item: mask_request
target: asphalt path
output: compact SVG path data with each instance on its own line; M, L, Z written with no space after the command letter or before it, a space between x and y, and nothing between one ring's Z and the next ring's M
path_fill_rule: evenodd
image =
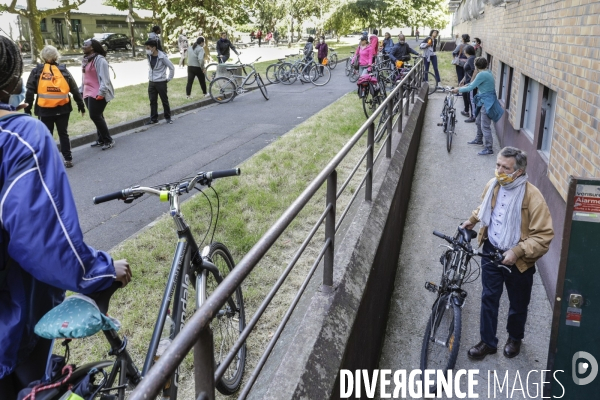
M259 91L253 91L237 97L230 103L212 105L174 117L174 124L168 125L162 122L158 125L130 131L115 136L116 144L114 148L104 151L86 145L73 149L74 167L67 170L74 195L86 243L98 249L109 250L153 221L168 210L168 204L159 202L156 197L146 195L130 204L116 201L96 205L92 203L93 196L110 193L135 185L150 186L173 181L200 171L234 168L273 141L356 87L344 75L343 64L333 70L330 83L322 87L297 82L289 86L279 84L267 86L271 100L266 102ZM109 104L105 113L112 112Z

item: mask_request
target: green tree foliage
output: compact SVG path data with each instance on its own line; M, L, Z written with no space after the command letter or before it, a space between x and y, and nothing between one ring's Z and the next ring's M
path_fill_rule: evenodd
M0 12L6 12L18 15L28 19L33 40L32 59L32 63L36 63L39 59L39 52L43 45L43 38L41 30L41 21L48 16L62 13L66 13L73 9L76 9L87 0L75 0L71 2L68 0L62 1L62 5L55 8L40 10L38 8L35 0L27 0L27 5L26 9L16 9L17 0L12 0L10 4L0 3Z

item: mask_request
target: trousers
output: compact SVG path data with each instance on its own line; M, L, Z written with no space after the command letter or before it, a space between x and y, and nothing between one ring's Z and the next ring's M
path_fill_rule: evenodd
M169 103L168 99L167 88L167 81L161 81L159 82L149 82L148 91L149 98L150 102L150 117L152 121L158 121L158 97L160 96L164 111L164 116L167 121L171 119L171 112Z
M497 348L498 344L497 331L499 304L505 285L510 303L506 328L510 338L514 340L523 340L527 316L528 306L530 302L535 266L521 273L517 267L513 265L510 273L505 269L494 264L487 258L483 257L481 265L482 277L482 291L480 321L480 330L481 340L493 348ZM486 239L482 250L487 253L495 251L495 247Z
M480 141L484 140L484 144L486 149L493 150L493 139L491 127L491 120L486 113L485 106L482 106L479 113L476 118L477 132L476 140Z
M52 135L54 131L54 126L56 126L57 132L59 137L61 152L63 156L66 161L72 161L71 146L69 137L68 132L68 124L70 115L70 111L69 113L61 114L53 116L44 116L39 118L46 126L49 130Z
M97 129L98 137L98 141L102 143L110 143L112 139L109 132L108 127L104 118L103 113L108 103L104 99L98 100L92 97L86 97L84 100L90 116L90 118L94 123Z
M197 78L200 84L203 94L206 94L207 92L205 77L201 67L191 66L188 65L187 69L188 77L186 88L186 95L190 97L192 88L195 78Z

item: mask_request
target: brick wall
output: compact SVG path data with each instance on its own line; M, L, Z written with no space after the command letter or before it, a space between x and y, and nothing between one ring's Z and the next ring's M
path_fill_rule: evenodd
M557 96L552 143L547 169L548 178L565 201L569 175L585 177L600 177L600 2L596 0L544 0L532 1L522 0L518 3L510 3L503 7L494 7L490 4L485 6L483 15L471 21L456 21L460 8L455 15L454 33L467 33L482 40L484 52L493 55L493 71L498 83L501 61L514 69L509 109L507 113L508 122L514 127L519 127L518 111L522 103L518 90L523 74L556 92ZM538 141L537 135L531 140L534 144Z

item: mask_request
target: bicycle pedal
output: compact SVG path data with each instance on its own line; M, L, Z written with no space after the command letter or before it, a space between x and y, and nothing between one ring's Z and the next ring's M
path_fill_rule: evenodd
M429 291L433 293L436 293L438 290L438 286L432 282L426 282L425 284L425 288Z

